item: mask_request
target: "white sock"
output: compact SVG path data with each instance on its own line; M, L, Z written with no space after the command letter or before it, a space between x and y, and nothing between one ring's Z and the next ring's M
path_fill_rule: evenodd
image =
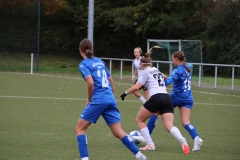
M139 150L135 155L136 158L138 159L142 154Z
M149 131L147 127L144 128L143 127L140 131L146 142L146 144L154 144L151 137L149 133Z
M178 141L183 137L178 128L174 126L174 128L173 126L170 130L170 132Z
M81 160L89 160L89 158L87 157L82 157Z
M144 104L146 101L146 99L142 96L138 99Z
M199 136L196 136L194 139L194 141L198 140L199 138Z

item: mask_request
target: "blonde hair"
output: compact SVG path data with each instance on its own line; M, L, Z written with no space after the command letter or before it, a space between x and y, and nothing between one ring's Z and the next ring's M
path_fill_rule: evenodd
M141 47L137 47L135 48L134 47L134 51L135 49L140 50L139 51L141 55L142 51Z

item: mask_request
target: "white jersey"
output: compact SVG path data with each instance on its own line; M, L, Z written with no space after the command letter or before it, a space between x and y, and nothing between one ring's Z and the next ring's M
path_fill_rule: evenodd
M139 75L140 70L141 72L142 70L140 65L140 61L142 57L141 56L139 60L136 58L133 60L134 68L136 68Z
M160 72L157 68L153 67L147 67L147 68L141 71L138 76L138 80L137 83L139 83L143 85L146 84L150 95L151 96L158 93L167 93L167 92L164 79L164 74Z

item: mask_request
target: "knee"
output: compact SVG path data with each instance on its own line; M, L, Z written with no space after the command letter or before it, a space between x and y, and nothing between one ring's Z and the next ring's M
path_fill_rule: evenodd
M87 129L79 125L76 125L75 130L76 135L85 134L86 130Z
M76 125L75 130L76 135L78 135L81 131L81 129L77 126Z
M174 127L173 124L164 124L164 129L165 127L166 131L170 132L170 130Z
M137 116L135 119L136 124L139 124L140 122L140 120Z

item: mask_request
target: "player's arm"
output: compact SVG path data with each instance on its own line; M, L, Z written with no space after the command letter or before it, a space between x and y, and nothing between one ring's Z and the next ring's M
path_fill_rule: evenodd
M123 101L124 101L124 98L128 95L126 94L130 94L140 89L143 85L144 84L138 83L137 83L134 85L126 91L120 96Z
M93 76L87 76L85 79L87 83L88 95L88 101L90 101L92 97L94 87L94 83L92 77Z
M172 77L168 77L165 81L165 85L168 86L169 85L174 81Z
M111 85L113 94L114 94L115 88L114 81L112 77L109 77L110 85Z
M138 90L145 84L146 84L148 77L148 71L146 70L142 71L144 72L140 72L142 73L138 75L138 80L136 84L135 84L130 88L126 91L120 96L123 101L124 99L127 95L128 94L130 94Z
M143 85L141 83L137 83L134 85L125 92L126 94L130 94L140 89Z

